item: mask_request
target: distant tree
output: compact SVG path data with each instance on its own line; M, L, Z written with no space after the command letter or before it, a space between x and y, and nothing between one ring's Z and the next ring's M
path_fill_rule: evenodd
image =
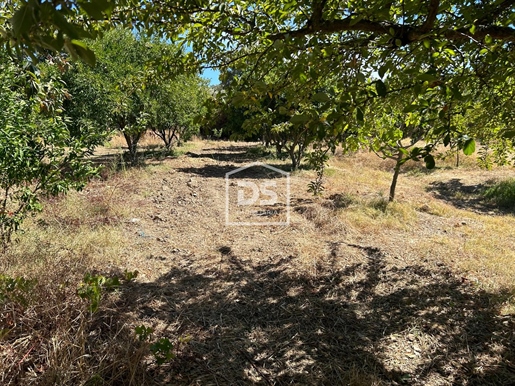
M193 135L198 134L199 128L199 117L206 111L205 104L209 92L207 82L196 75L180 75L170 79L158 79L147 87L145 111L148 117L148 126L157 136L163 140L166 149L170 149L174 141L179 144L190 139Z
M176 75L180 72L171 69L176 61L180 70L181 50L170 44L140 36L135 36L131 30L115 29L108 32L98 39L89 43L96 53L96 63L93 67L84 63L74 63L67 76L72 96L69 106L69 112L75 124L85 126L93 124L100 130L110 131L115 130L123 134L127 144L128 155L131 162L137 162L138 143L147 130L151 129L163 140L166 147L170 148L174 139L186 140L199 129L193 119L201 113L203 103L207 93L206 86L197 75ZM160 61L162 55L170 59L169 66L163 65Z

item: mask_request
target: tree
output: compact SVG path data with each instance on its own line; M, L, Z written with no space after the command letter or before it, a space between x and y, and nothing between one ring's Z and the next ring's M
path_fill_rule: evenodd
M405 2L352 0L348 2L321 0L280 1L262 0L255 2L241 0L230 2L200 0L195 2L183 0L171 4L162 0L147 0L104 4L99 0L94 0L90 3L98 6L97 10L82 2L60 3L47 12L40 12L48 3L29 2L12 8L13 18L6 22L3 35L12 41L15 47L44 46L43 36L59 43L59 32L76 27L87 32L103 24L93 21L108 18L113 23L122 23L173 40L181 40L193 48L189 58L208 65L239 70L246 68L253 83L262 82L267 75L279 66L281 73L308 88L308 83L321 84L325 78L334 83L334 93L329 95L328 110L335 123L335 129L326 131L330 141L349 137L346 133L361 130L367 107L376 98L398 98L402 90L411 90L422 103L413 104L413 98L405 100L402 110L427 114L433 89L469 101L486 85L492 86L489 90L500 90L507 78L513 79L515 31L515 9L512 1L493 1L480 4L465 1L453 2L437 0ZM296 94L289 93L285 104L307 108L306 92ZM73 51L77 38L68 42L64 39L61 46ZM57 23L54 12L65 15L67 24ZM265 82L262 92L272 91L275 82ZM514 122L512 115L505 115L509 126ZM441 115L448 107L436 104ZM366 139L368 135L356 135L352 138ZM488 120L493 116L486 114L483 119ZM498 134L509 135L505 129ZM469 133L459 132L460 137Z
M435 159L431 153L439 144L450 145L461 150L468 156L475 151L475 140L465 135L459 135L463 127L463 120L467 113L469 105L466 98L452 92L442 91L438 84L431 85L427 84L424 91L400 90L398 99L375 99L368 105L363 118L362 126L358 132L365 137L362 142L367 144L368 148L381 158L395 161L394 172L389 193L389 202L394 200L398 177L403 164L410 160L418 161L424 160L427 169L435 168ZM384 86L381 80L376 80L374 87L378 94ZM412 104L403 108L405 101L412 100ZM419 86L424 88L424 83Z
M116 130L123 134L127 144L129 158L133 164L137 162L138 143L146 131L151 129L164 141L166 148L170 148L174 139L186 140L198 131L198 126L194 121L195 117L202 112L202 106L207 93L206 85L197 75L179 74L171 68L181 59L182 51L174 45L142 36L135 36L132 31L118 28L104 34L101 38L89 43L98 56L94 67L81 63L75 63L69 72L67 77L73 97L69 105L69 110L76 123L92 123L99 130L109 131ZM166 65L159 63L162 55L175 59Z
M156 81L147 88L146 107L145 107L148 118L148 124L150 128L157 136L163 140L166 149L170 149L174 140L179 144L191 138L191 136L197 134L199 129L198 117L205 112L204 104L208 95L208 90L206 82L196 75L180 75L172 79L155 79Z
M0 51L0 244L5 248L11 240L13 232L17 231L27 216L41 209L41 197L47 195L56 195L74 188L80 190L95 170L86 158L102 138L96 136L84 136L72 133L68 126L69 121L63 113L62 104L69 95L62 81L59 66L59 59L49 59L35 72L26 72L17 61L12 60L4 51Z
M95 67L81 62L74 63L66 78L70 86L72 98L67 107L75 125L88 124L95 126L98 130L106 132L119 131L125 138L127 145L129 159L133 163L137 162L138 143L148 126L148 114L146 110L146 87L149 77L149 66L152 60L151 53L151 44L148 40L136 38L130 31L122 29L115 29L108 32L101 38L89 43L95 50L97 58Z

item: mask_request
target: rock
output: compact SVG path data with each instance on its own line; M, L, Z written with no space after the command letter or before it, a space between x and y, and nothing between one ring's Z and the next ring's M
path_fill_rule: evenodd
M198 187L198 183L194 178L190 178L188 182L186 183L188 187L193 188L194 188Z

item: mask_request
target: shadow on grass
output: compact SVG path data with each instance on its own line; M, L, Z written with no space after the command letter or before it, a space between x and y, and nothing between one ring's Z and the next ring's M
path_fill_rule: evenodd
M167 149L161 146L150 145L141 148L137 153L136 159L132 159L130 155L127 151L121 152L114 151L110 153L98 155L94 155L89 158L95 166L104 166L116 171L123 170L124 168L145 166L149 163L156 161L161 161L168 158L176 158L183 153L178 148Z
M236 173L229 178L267 179L283 178L288 170L283 164L266 164L282 171L281 173L268 168L258 165L247 168ZM210 164L199 167L191 167L177 168L177 171L185 173L194 174L204 177L211 178L225 178L226 174L232 172L241 167L245 167L246 165L231 164L229 165L208 165Z
M442 267L429 270L421 265L410 265L400 268L387 264L381 249L345 243L331 243L328 247L331 251L327 265L317 267L317 275L308 275L292 269L293 256L268 258L253 263L241 260L229 246L221 246L219 255L207 257L184 255L177 265L154 282L131 284L114 307L119 310L127 310L154 325L165 325L169 337L190 336L191 341L172 363L157 370L151 375L157 384L285 385L402 384L422 385L433 384L505 385L515 384L515 318L498 316L499 307L509 294L491 294L474 288ZM342 259L342 247L361 251L362 257L339 269L335 259Z
M236 146L232 145L224 147L203 149L200 153L187 152L186 155L193 158L209 158L221 162L229 162L238 164L254 162L260 160L273 159L273 152L259 145L251 146Z
M511 205L498 205L494 197L490 198L486 194L499 184L494 180L489 180L484 183L474 184L468 184L460 179L455 178L447 181L437 181L433 182L427 187L427 191L432 192L436 198L450 203L457 208L473 210L480 213L488 213L511 214L515 213L515 200Z

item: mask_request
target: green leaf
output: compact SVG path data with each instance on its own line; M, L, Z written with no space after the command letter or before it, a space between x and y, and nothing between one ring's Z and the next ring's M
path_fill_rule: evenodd
M429 39L424 39L423 42L423 44L426 49L430 49L431 45L431 43Z
M330 99L328 95L324 92L319 92L315 94L312 99L315 101L323 103L330 101Z
M59 11L54 11L52 17L54 22L56 26L70 38L73 39L78 39L79 37L79 33L75 27L71 25Z
M474 25L472 25L469 30L469 31L471 34L475 34L476 30L476 26Z
M359 17L352 19L351 20L349 24L351 26L355 25L356 24L362 20L363 18L363 16L359 16Z
M382 66L378 69L378 71L379 76L382 80L382 77L383 79L385 74L388 69L389 68L386 65Z
M290 118L290 122L293 124L300 125L307 123L309 120L309 116L306 114L297 114L299 115L295 115Z
M509 130L502 133L502 138L511 139L515 138L515 130Z
M386 86L383 81L379 80L375 82L375 87L378 95L382 97L385 97L387 94L387 90Z
M487 44L491 44L493 43L493 39L492 39L491 35L487 34L485 37L485 43Z
M362 107L358 107L356 110L356 118L358 121L359 122L364 122L364 114L362 109L360 108Z
M463 147L463 153L466 155L472 155L475 151L476 146L475 145L475 140L472 138L470 138L466 140Z
M430 154L429 154L424 157L424 161L427 169L433 169L435 166L435 161L434 157Z
M420 109L422 107L418 105L411 104L411 105L406 106L403 110L404 113L408 113L416 111Z
M287 115L288 114L288 110L283 106L279 106L278 110L279 114L283 115Z
M273 46L278 49L282 49L284 46L284 42L280 39L274 41Z
M447 134L444 138L443 142L444 146L448 146L450 143L451 139L450 134Z
M33 8L27 5L23 5L14 15L11 20L13 27L15 37L19 37L24 34L28 32L35 22L34 17Z
M438 79L436 76L431 74L426 73L424 74L420 74L418 77L418 79L422 81L426 81L430 82L434 81Z
M91 66L95 66L96 62L96 57L94 52L82 41L76 40L72 40L71 42L74 46L76 52L80 59L81 59L85 62Z
M95 20L99 20L103 19L104 16L101 8L94 4L87 2L79 2L80 7L93 19Z

